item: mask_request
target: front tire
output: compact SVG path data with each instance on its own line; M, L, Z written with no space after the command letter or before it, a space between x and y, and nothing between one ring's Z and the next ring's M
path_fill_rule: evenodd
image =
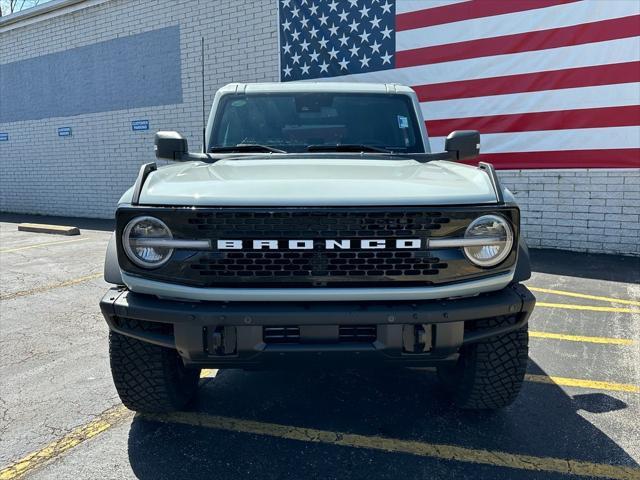
M109 351L112 375L116 389L124 405L134 411L144 413L165 413L184 409L193 399L197 391L200 373L200 369L186 369L176 350L155 345L113 332L109 332L110 347Z
M485 410L494 410L508 406L516 399L524 380L528 359L528 330L525 326L510 333L499 335L474 343L462 347L459 359L455 365L438 368L438 375L457 406L464 409ZM481 329L493 328L503 325L507 320L488 319L477 321L474 328Z

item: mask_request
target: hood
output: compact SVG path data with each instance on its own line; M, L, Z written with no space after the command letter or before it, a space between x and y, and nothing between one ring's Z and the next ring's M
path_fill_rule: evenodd
M327 206L418 205L430 204L439 205L495 203L496 197L488 176L478 168L446 161L434 161L422 164L412 160L391 160L340 158L323 159L313 158L275 159L266 157L225 159L209 164L198 162L179 163L163 167L150 174L141 193L140 203L150 205L205 206ZM122 198L125 203L131 198L129 192Z

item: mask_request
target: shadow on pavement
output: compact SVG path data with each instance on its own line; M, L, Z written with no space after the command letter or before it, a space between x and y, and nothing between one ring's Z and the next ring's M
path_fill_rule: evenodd
M0 213L0 222L13 223L35 223L53 225L75 226L82 230L112 231L115 229L115 219L96 219L90 218L68 217L23 214L5 213Z
M595 254L548 249L531 249L530 254L532 266L532 271L556 275L596 279L619 282L632 283L640 283L640 257L615 255Z
M466 412L455 409L441 390L433 372L398 370L327 372L245 372L237 370L224 370L214 380L204 380L195 410L204 413L286 425L467 447L471 448L637 467L633 459L614 441L579 414L580 410L601 413L628 408L625 402L601 393L582 394L571 397L553 385L526 383L518 400L509 408L493 413ZM128 446L130 463L134 473L141 479L199 478L292 478L387 478L391 479L430 478L567 478L561 474L525 471L378 451L282 439L175 424L162 424L136 416L130 429Z

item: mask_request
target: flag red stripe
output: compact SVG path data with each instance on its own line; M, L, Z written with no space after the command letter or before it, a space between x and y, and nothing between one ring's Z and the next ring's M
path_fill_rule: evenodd
M460 81L413 86L421 102L496 95L571 88L636 82L640 82L640 62L626 62L622 63L574 68L560 70L520 74Z
M486 154L481 154L479 159L463 162L474 165L479 161L491 162L498 169L543 169L568 168L640 168L640 148L635 148L623 149L575 150L561 151L517 152Z
M471 1L416 11L403 13L396 15L396 30L401 31L444 24L459 21L530 10L568 3L572 3L577 0L540 0L536 1L526 0L486 0L478 1Z
M482 57L547 49L624 38L640 35L640 14L616 19L593 22L572 26L467 41L435 46L426 47L396 52L396 68L400 68Z
M436 120L426 121L428 131L431 136L445 136L455 130L478 130L481 134L511 132L572 129L629 126L640 125L640 105L606 107L570 110L524 113Z

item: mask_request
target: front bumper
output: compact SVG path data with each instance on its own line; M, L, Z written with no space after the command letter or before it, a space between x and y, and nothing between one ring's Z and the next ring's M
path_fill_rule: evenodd
M536 300L526 287L515 284L498 291L457 299L412 301L322 302L191 302L168 300L131 292L122 287L110 289L100 302L102 313L112 331L148 342L177 350L187 365L220 368L278 368L310 364L367 365L382 363L421 367L455 361L462 345L520 328L526 324ZM267 337L266 332L284 328L297 333L297 337L280 342ZM355 327L366 328L372 335L364 340L342 335L343 331L353 332ZM497 319L493 328L477 328L476 320Z

